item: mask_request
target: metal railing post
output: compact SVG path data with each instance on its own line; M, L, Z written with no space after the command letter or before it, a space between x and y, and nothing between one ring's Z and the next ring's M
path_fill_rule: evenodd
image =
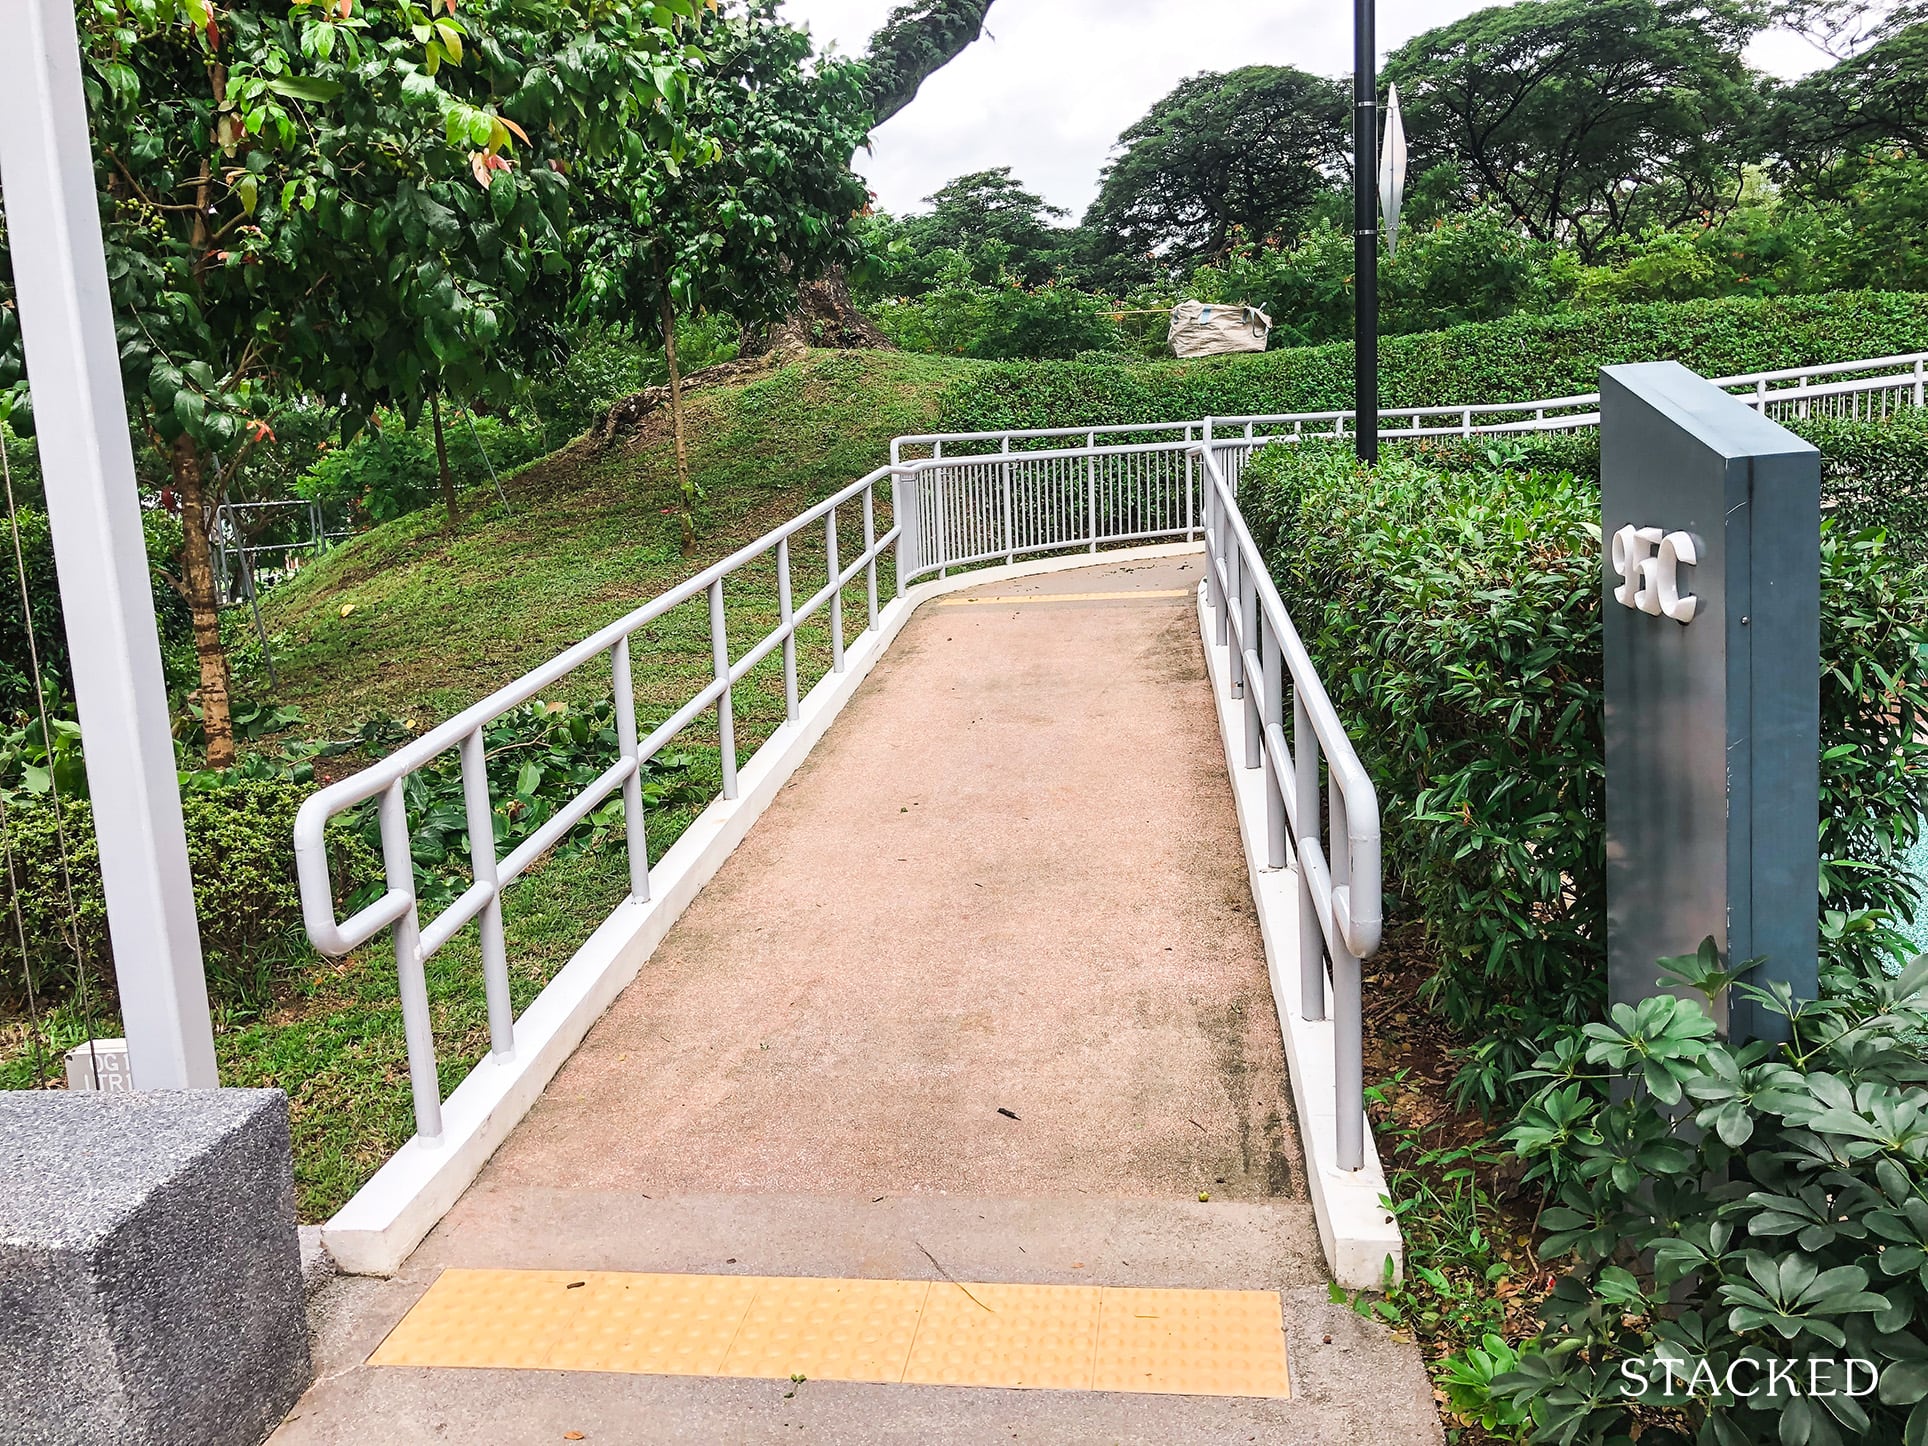
M441 1101L430 1011L420 944L420 924L415 892L412 854L407 822L403 780L399 779L382 792L378 815L387 887L408 897L407 907L392 925L398 984L418 1138L429 1144L439 1143L442 1135Z
M639 751L629 639L624 636L611 649L612 683L616 713L620 758L635 765L623 784L623 804L632 900L645 903L650 897L648 846L642 789L643 763Z
M719 576L709 587L710 630L712 638L714 674L721 687L717 703L722 798L734 801L738 796L737 765L734 734L733 705L730 682L730 661L725 619L723 581Z
M892 521L897 533L894 549L895 595L900 597L908 590L917 564L915 545L916 510L913 498L914 478L899 469L899 464L893 459L891 480L892 498Z
M1094 554L1098 551L1096 457L1096 431L1087 433L1087 524L1090 552Z
M1287 818L1280 766L1273 747L1262 747L1266 787L1267 867L1277 871L1287 864ZM1265 741L1270 742L1276 733L1282 739L1284 683L1282 651L1278 637L1270 624L1262 620L1263 716Z
M1922 408L1928 400L1925 396L1925 388L1928 388L1928 371L1925 371L1924 361L1919 359L1914 364L1914 377L1913 398L1915 407Z
M864 494L864 553L866 561L867 617L866 632L875 632L878 624L878 591L876 557L876 534L874 500L874 488L866 487Z
M1334 927L1331 948L1335 1076L1335 1102L1339 1165L1344 1170L1360 1169L1363 1162L1364 1101L1363 1097L1361 968L1342 927ZM1346 802L1336 770L1328 770L1328 866L1334 923L1341 915L1339 900L1350 893L1351 875L1350 832Z
M1317 739L1300 690L1295 686L1293 705L1293 761L1295 777L1294 795L1297 811L1294 845L1299 884L1299 944L1302 1017L1310 1022L1326 1019L1326 984L1324 936L1307 866L1307 843L1316 845L1320 837L1320 771Z
M1014 563L1015 558L1015 523L1011 471L1011 463L1007 460L1000 464L1006 564ZM1008 433L1002 438L1001 451L1007 458L1010 452L1010 438Z
M948 502L950 490L942 466L933 466L926 474L930 479L935 508L931 537L937 553L939 579L947 577L951 552ZM941 462L944 445L939 441L932 446L932 463Z
M1263 759L1263 692L1269 684L1262 671L1257 678L1252 677L1251 660L1261 654L1263 628L1261 623L1258 593L1249 563L1241 568L1240 618L1241 622L1239 647L1243 662L1245 744L1245 768L1252 769L1260 767Z
M1245 594L1248 588L1242 556L1235 533L1229 525L1222 524L1226 537L1224 548L1227 598L1221 620L1226 637L1222 639L1229 647L1229 684L1231 697L1240 698L1244 696L1245 675L1244 652L1248 639L1245 624ZM1236 607L1240 621L1239 628L1235 631L1229 627L1229 616Z
M782 646L783 664L785 679L786 721L796 723L800 708L793 595L788 539L783 537L777 544L778 585L780 624L786 630Z
M833 673L842 673L845 669L841 566L835 508L826 516L826 547L828 584L832 589L829 606L829 624L831 637L832 669Z
M1197 514L1194 498L1197 474L1202 470L1198 467L1192 452L1188 447L1184 455L1184 512L1186 527L1185 535L1188 541L1197 535ZM1187 424L1185 439L1190 444L1192 433L1191 426Z
M479 915L479 939L492 1054L505 1059L514 1056L514 1013L506 960L506 947L499 893L492 804L486 769L486 751L483 731L479 728L467 735L460 744L460 760L473 878L493 892Z

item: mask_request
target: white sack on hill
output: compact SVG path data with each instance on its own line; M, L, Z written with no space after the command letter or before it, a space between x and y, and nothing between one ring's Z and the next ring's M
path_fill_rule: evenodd
M1266 314L1254 307L1211 304L1187 299L1172 308L1169 339L1176 356L1186 358L1245 352L1262 352L1266 349L1272 322Z

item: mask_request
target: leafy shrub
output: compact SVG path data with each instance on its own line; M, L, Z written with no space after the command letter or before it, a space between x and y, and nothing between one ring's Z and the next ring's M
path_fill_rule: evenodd
M1490 1393L1532 1413L1535 1440L1603 1446L1624 1442L1839 1446L1846 1441L1916 1443L1928 1439L1928 1110L1921 1042L1928 1029L1928 959L1890 981L1793 1009L1782 992L1734 986L1791 1022L1791 1044L1726 1044L1701 999L1660 994L1558 1037L1519 1081L1535 1090L1507 1137L1549 1194L1543 1258L1573 1257L1574 1266L1541 1307L1545 1330ZM1708 940L1697 957L1660 962L1670 978L1713 1001L1732 979ZM1872 1394L1849 1395L1839 1365L1819 1369L1820 1395L1809 1395L1811 1360L1873 1362L1880 1385ZM1793 1393L1764 1366L1794 1361Z
M1516 472L1494 467L1445 472L1397 457L1366 473L1339 447L1269 448L1246 471L1241 504L1309 649L1380 788L1398 904L1424 923L1439 963L1433 997L1453 1026L1488 1038L1463 1084L1493 1097L1549 1022L1579 1023L1598 1005L1605 941L1601 602L1598 486L1564 473ZM1902 858L1920 835L1928 710L1928 595L1878 537L1829 527L1824 533L1822 658L1823 934L1830 957L1870 972L1898 942L1888 923L1913 916L1922 889Z
M1791 428L1821 448L1825 492L1845 526L1885 529L1896 552L1914 560L1928 560L1928 410L1902 412L1884 421L1833 421L1816 419L1791 423Z
M1055 282L1028 289L1007 273L988 283L975 279L960 260L943 274L939 284L919 298L886 301L873 307L871 313L884 333L905 350L996 360L1012 358L1070 358L1082 353L1115 350L1123 343L1105 302L1091 294Z
M499 800L494 815L496 853L501 858L534 834L616 761L619 755L614 703L606 700L585 708L534 701L511 711L488 726L483 736L492 796ZM459 754L450 751L409 776L404 785L418 897L431 906L448 902L472 881L468 852L467 819ZM645 768L643 798L646 810L682 806L697 797L688 754L659 754ZM590 847L624 836L620 790L575 826L559 846L566 851ZM379 856L381 835L374 801L341 816L339 827L353 832L372 855ZM386 886L373 877L348 901L351 908L361 908Z
M45 511L18 508L19 543L41 666L41 685L70 690L67 641L49 523ZM150 567L154 569L153 597L170 683L179 684L192 674L191 620L183 599L160 577L160 571L173 570L182 537L177 518L154 509L143 509L142 520ZM14 568L12 528L0 517L0 605L0 719L31 707L35 694L25 615L21 608L20 582Z
M1928 295L1863 292L1816 296L1603 307L1541 316L1522 315L1407 337L1387 337L1381 348L1382 404L1388 407L1527 400L1596 390L1600 366L1672 357L1709 377L1916 350L1928 339ZM992 430L1343 409L1352 405L1353 365L1350 344L1335 344L1189 362L1096 364L1073 362L1012 363L976 370L945 395L941 420L944 430Z
M296 937L300 914L292 847L294 814L312 786L289 775L220 781L211 775L183 792L182 803L210 996L221 1007L258 1010L278 979L305 957ZM91 802L63 796L58 817L50 798L18 797L0 809L0 996L15 1003L25 998L29 972L42 1007L77 990L83 973L96 997L113 995L113 962ZM343 888L357 888L376 873L378 856L358 839L339 835L334 856Z
M1436 330L1465 323L1495 320L1525 308L1543 309L1566 297L1574 268L1568 252L1521 235L1518 226L1499 213L1484 209L1405 229L1397 252L1380 257L1381 328L1386 336ZM1313 345L1351 337L1353 321L1354 243L1350 227L1324 219L1290 247L1245 248L1220 266L1200 267L1190 278L1187 291L1203 301L1258 304L1274 318L1274 346Z
M349 504L360 518L379 524L420 508L439 498L439 474L432 429L426 414L411 428L395 413L383 413L372 425L344 446L327 449L294 484L299 495L315 500ZM500 475L540 456L545 449L541 427L531 418L478 416L471 419L454 406L444 407L444 434L451 474L459 488L488 484L491 464Z

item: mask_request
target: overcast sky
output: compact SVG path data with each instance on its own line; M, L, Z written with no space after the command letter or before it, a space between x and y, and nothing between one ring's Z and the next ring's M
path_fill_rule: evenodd
M926 83L915 102L876 134L874 154L857 157L882 208L900 213L921 208L921 200L954 176L1008 164L1029 187L1078 218L1097 191L1097 176L1118 134L1187 75L1257 63L1288 64L1326 76L1351 72L1351 7L1340 0L995 0L986 36ZM833 41L845 54L858 54L897 0L784 0L788 18L811 29L821 50ZM1418 33L1485 7L1491 0L1379 0L1378 21L1381 56ZM1767 35L1749 55L1759 67L1781 75L1801 74L1824 59L1796 36Z

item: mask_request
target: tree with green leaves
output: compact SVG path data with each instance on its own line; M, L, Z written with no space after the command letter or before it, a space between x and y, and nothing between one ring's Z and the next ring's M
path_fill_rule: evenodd
M1322 198L1335 192L1349 175L1350 107L1344 84L1289 67L1249 66L1224 75L1208 73L1188 78L1120 136L1117 156L1103 172L1100 194L1084 218L1095 278L1114 287L1227 256L1240 239L1293 241Z
M1501 205L1532 237L1567 244L1589 261L1606 239L1726 211L1737 201L1763 103L1755 79L1742 60L1743 48L1765 21L1753 0L1523 0L1482 11L1412 39L1389 57L1383 78L1401 93L1415 174L1446 163L1459 169L1461 205Z
M208 533L220 476L270 435L275 409L302 395L339 400L350 430L379 406L396 406L411 422L433 394L476 395L508 384L497 359L527 319L552 312L572 261L565 247L578 194L568 173L601 154L678 156L689 146L680 120L700 0L465 0L352 0L87 0L79 16L110 280L132 424L167 460L185 534L177 581L193 615L208 763L221 768L235 759ZM17 332L10 329L0 367L16 428L32 422Z
M1776 92L1766 130L1777 174L1800 192L1825 195L1842 193L1860 183L1857 167L1843 165L1879 152L1909 151L1919 156L1928 151L1928 17L1909 24L1885 29L1869 47Z
M586 169L584 181L598 199L575 241L583 255L576 306L580 315L637 325L663 342L670 375L670 396L685 546L693 542L695 495L689 473L675 324L677 317L718 311L749 327L780 320L794 307L799 285L861 257L851 220L867 205L868 193L848 162L868 131L862 67L855 62L813 58L808 35L779 19L776 0L749 0L706 15L696 38L707 58L693 67L687 121L700 155L699 164L679 164L666 155L619 156Z
M993 0L911 0L895 7L870 41L865 54L865 94L873 128L885 123L914 100L924 81L963 52L981 36Z

